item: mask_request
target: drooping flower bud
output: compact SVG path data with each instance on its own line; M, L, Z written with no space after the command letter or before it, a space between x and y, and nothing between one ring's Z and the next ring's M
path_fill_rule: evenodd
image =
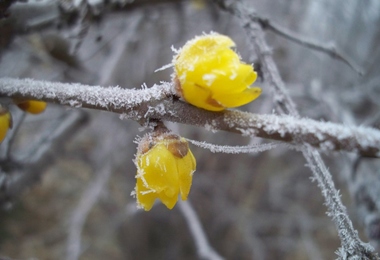
M136 195L138 206L147 211L151 209L156 199L160 199L167 208L172 209L175 205L180 194L182 200L186 200L190 190L192 182L192 176L196 167L196 162L186 140L172 133L164 132L154 132L144 136L139 143L135 161L137 172L136 176L137 182L133 195Z

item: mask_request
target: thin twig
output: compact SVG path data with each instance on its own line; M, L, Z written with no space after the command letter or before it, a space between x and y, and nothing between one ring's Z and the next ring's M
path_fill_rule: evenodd
M83 194L78 204L73 213L72 218L70 223L68 240L67 247L67 260L78 260L81 253L81 233L87 217L90 211L97 201L112 172L110 163L106 163L106 165L97 173L96 177L93 182L89 184L87 188Z
M77 55L77 53L82 44L84 39L88 33L89 29L90 29L89 14L89 6L86 1L81 1L81 2L78 7L79 10L78 15L79 16L76 25L73 29L73 34L71 37L75 39L72 49L71 54L73 55Z
M205 233L196 213L188 201L178 201L179 208L187 223L194 240L197 249L198 255L201 259L214 260L222 260L223 258L213 249L209 243Z
M278 147L279 143L273 142L272 143L256 144L241 146L237 146L219 145L208 143L204 141L199 141L188 139L187 139L189 142L201 148L210 150L213 153L224 153L231 154L252 153L257 153L267 151L272 149L276 147Z
M326 44L304 37L288 30L275 23L269 19L261 17L256 14L251 16L251 19L259 21L263 29L268 29L281 36L293 42L303 46L310 49L324 53L330 56L331 58L340 60L360 75L363 76L364 74L364 70L345 54L338 50L336 46L332 43Z
M123 52L124 54L128 42L131 41L132 37L137 34L136 30L138 26L142 20L143 16L140 12L139 14L133 16L129 25L121 31L112 44L111 53L104 63L102 67L102 72L100 76L99 83L100 85L104 85L108 84L114 73L120 61L123 57Z

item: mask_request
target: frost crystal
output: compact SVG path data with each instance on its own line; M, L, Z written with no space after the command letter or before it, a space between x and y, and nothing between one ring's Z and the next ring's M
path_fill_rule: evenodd
M189 142L202 148L207 149L214 153L226 153L230 154L251 153L256 153L266 151L271 149L279 145L278 143L256 144L244 146L237 146L217 145L205 142L196 141L196 140L187 139Z
M155 73L161 71L165 70L174 66L173 65L172 63L169 64L167 64L159 68L154 71Z
M204 125L204 128L208 131L212 131L210 132L215 133L219 131L216 129L214 124L213 123L212 121L211 124L207 123Z
M207 86L211 86L215 80L216 79L216 75L212 74L204 74L202 78L206 83Z
M155 110L158 114L163 115L166 113L164 104L161 103L159 104L155 107Z
M154 85L153 87L139 90L133 89L123 89L119 87L111 87L91 86L74 83L63 83L40 81L29 79L22 79L0 78L1 93L7 96L17 94L31 98L42 99L40 98L48 99L55 101L61 104L68 104L72 106L95 106L107 109L111 108L118 109L122 108L126 110L144 102L156 99L157 100L164 98L166 94L171 92L171 86L168 82L161 85Z
M380 146L380 132L375 129L367 127L361 127L345 126L328 122L320 122L309 119L302 119L289 116L267 115L255 115L235 111L231 111L223 120L228 126L233 127L238 130L244 135L251 136L260 135L262 136L279 134L281 138L290 139L298 143L306 142L311 144L318 145L323 149L330 150L336 149L338 143L344 144L347 150L354 151L357 149L364 150Z

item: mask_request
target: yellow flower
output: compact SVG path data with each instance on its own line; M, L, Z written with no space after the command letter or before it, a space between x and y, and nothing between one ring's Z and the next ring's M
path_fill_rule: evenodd
M0 141L1 143L4 139L7 133L8 129L12 127L12 119L11 115L8 110L0 105Z
M14 101L18 107L24 111L28 112L32 114L37 114L41 113L46 109L47 103L42 101L32 100L24 100L22 101L18 100L14 100Z
M180 193L182 200L186 200L190 190L192 182L192 176L196 166L196 162L194 157L188 146L188 142L185 139L170 133L162 133L158 135L152 134L147 135L140 141L135 161L137 168L137 183L133 194L136 196L138 205L142 208L147 211L151 209L156 199L160 199L167 208L172 209L177 201Z
M176 92L189 103L198 107L213 111L221 111L226 108L242 106L256 99L261 94L261 88L257 87L249 87L256 80L257 75L252 66L241 62L239 55L230 48L236 45L229 37L214 33L207 35L199 36L187 42L174 58L173 61L175 76Z

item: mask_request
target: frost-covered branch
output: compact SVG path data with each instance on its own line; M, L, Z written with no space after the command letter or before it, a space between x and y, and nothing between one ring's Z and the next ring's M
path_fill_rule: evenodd
M157 119L204 127L209 130L215 131L220 130L238 133L248 136L254 136L291 143L294 145L306 143L325 151L343 150L358 153L364 156L375 157L380 157L380 131L367 127L346 126L328 122L321 122L310 119L302 119L294 116L278 115L262 115L232 110L221 112L212 112L197 108L172 97L172 84L166 83L143 89L124 89L117 87L86 86L86 85L54 82L38 81L30 79L19 79L1 78L0 83L0 95L16 98L38 99L65 105L110 111L122 114L121 118L132 119L144 124L151 119Z
M306 165L313 171L313 177L317 182L322 192L329 210L327 213L333 220L337 226L339 234L342 244L342 248L337 252L341 259L348 259L353 256L361 256L361 259L378 259L373 253L373 247L368 243L363 243L358 236L357 232L354 228L352 223L348 216L347 211L340 198L339 191L336 190L332 177L321 158L319 153L310 149L305 149L303 152L308 164Z

